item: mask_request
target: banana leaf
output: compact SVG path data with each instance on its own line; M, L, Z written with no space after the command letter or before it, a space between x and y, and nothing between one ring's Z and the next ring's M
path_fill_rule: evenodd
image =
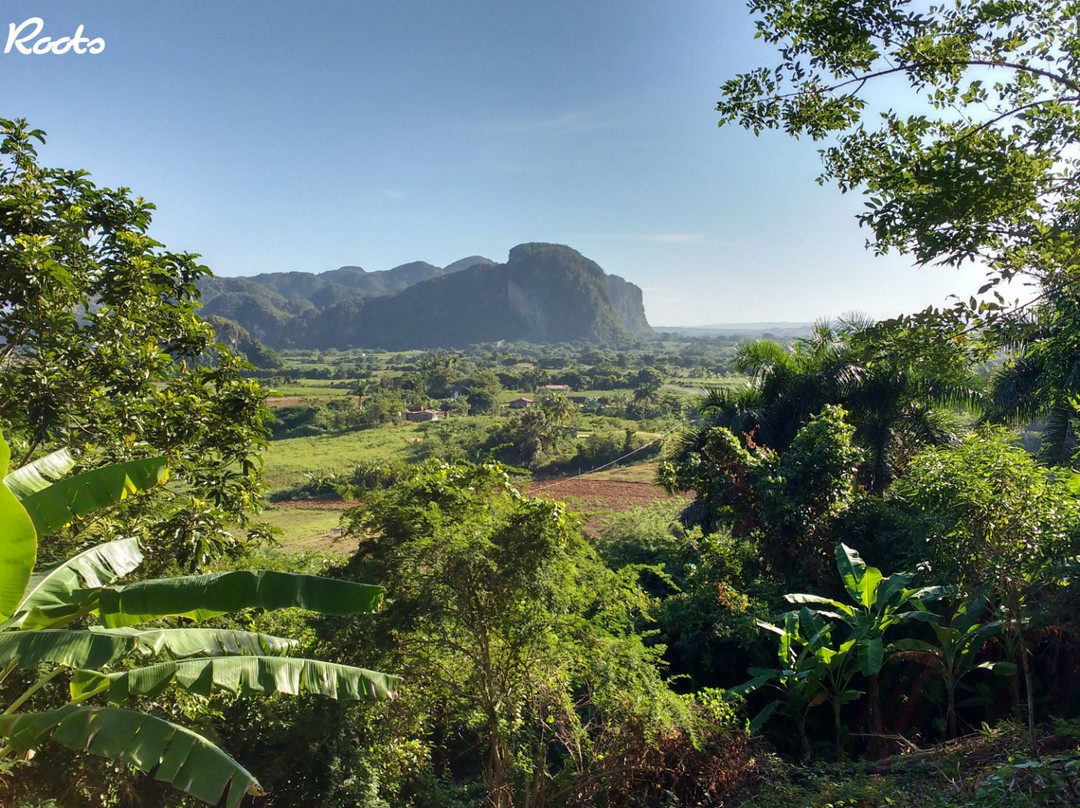
M379 586L293 573L262 570L242 570L146 581L101 589L98 595L98 612L105 626L116 627L135 625L161 617L176 616L200 620L250 607L270 609L297 607L330 615L345 616L374 611L380 605L384 589Z
M16 497L6 485L0 485L0 621L7 620L15 611L22 598L36 560L37 534L32 519ZM0 434L0 473L5 475L10 457L10 449Z
M399 683L399 677L345 665L316 660L260 656L231 656L164 662L144 667L104 674L93 671L77 671L70 686L73 697L79 698L108 689L108 699L115 704L134 696L154 696L174 685L207 698L217 689L241 695L280 693L292 695L315 694L341 700L369 700L392 698Z
M80 602L85 600L85 594L77 599L75 592L98 589L137 568L144 558L136 538L125 538L98 545L78 554L54 567L32 575L17 609L14 624L25 629L49 627L61 622L80 610Z
M98 468L60 480L23 498L22 503L33 520L39 535L47 535L61 528L73 519L114 504L130 495L165 482L169 475L164 458L148 458Z
M78 705L68 705L49 712L0 715L0 736L6 737L11 746L20 750L36 748L47 738L70 748L125 762L212 805L220 805L223 795L225 808L238 808L246 795L261 793L261 788L253 775L209 741L188 729L153 716L112 707L89 707Z
M20 668L29 668L41 663L54 663L75 668L104 666L122 657L136 646L135 638L118 635L98 634L82 630L63 630L48 629L33 631L10 631L0 632L0 667L16 660Z
M262 655L267 656L286 654L298 645L298 641L256 632L223 629L183 628L138 630L128 627L108 629L92 625L90 632L102 635L129 638L137 649L147 654L159 654L163 652L179 658L194 656Z
M77 461L67 449L61 449L8 473L3 479L3 483L21 500L36 492L47 488L70 471Z

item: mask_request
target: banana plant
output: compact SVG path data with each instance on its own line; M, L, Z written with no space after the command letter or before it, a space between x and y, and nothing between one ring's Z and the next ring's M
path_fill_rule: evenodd
M858 673L870 680L874 710L877 715L877 683L889 646L885 646L885 632L908 621L933 622L937 617L924 605L951 593L950 587L910 588L910 578L902 573L886 577L878 569L865 563L857 552L841 542L836 551L837 568L851 603L808 594L787 594L784 599L802 609L786 614L783 628L759 621L759 626L781 636L780 655L791 659L790 667L776 671L762 671L740 689L772 682L791 692L792 677L804 669L806 686L816 686L817 692L807 703L807 707L828 701L832 706L837 748L843 745L842 706L864 696L864 691L855 689L852 684ZM804 756L808 748L803 736ZM798 654L791 656L794 648L800 649ZM806 722L804 712L800 732Z
M847 637L827 665L826 684L834 715L834 725L838 747L842 746L843 734L840 715L842 705L863 696L863 692L850 689L856 672L869 679L871 687L871 707L876 720L880 714L878 678L886 657L885 632L908 621L934 622L936 615L929 611L926 604L949 595L952 588L941 586L912 588L910 576L900 573L885 577L878 568L866 564L857 551L841 543L835 551L837 569L852 604L808 594L789 594L784 596L788 602L810 608L818 615L838 621L848 629Z
M962 684L961 680L976 669L988 670L998 675L1015 675L1016 664L1004 661L979 661L978 656L985 643L1003 630L1003 620L982 621L988 604L983 596L977 594L960 604L947 623L936 620L930 623L937 644L915 639L900 639L893 644L898 656L927 665L941 676L944 687L946 704L945 726L948 739L958 735L958 719L956 707L956 691Z
M779 636L778 654L779 668L749 668L752 679L732 689L733 693L744 696L766 685L780 691L780 697L765 704L750 722L750 731L755 732L775 713L786 716L795 723L798 733L802 760L808 763L811 753L810 745L806 730L806 722L810 710L826 701L827 659L832 659L832 626L808 608L784 613L781 626L758 620L758 626Z
M9 448L0 434L0 668L0 683L19 670L38 677L0 713L0 762L18 752L33 749L49 738L62 745L123 761L206 802L237 808L247 795L261 793L257 778L207 739L182 726L143 712L118 706L138 696L154 696L171 687L206 696L219 689L242 695L265 693L318 694L340 699L379 699L393 696L398 677L344 665L287 656L297 642L260 633L196 627L195 622L248 607L275 608L298 607L336 616L374 611L382 600L382 587L291 573L247 570L118 584L117 580L137 569L143 557L137 539L118 539L87 550L48 570L34 571L38 537L166 480L169 472L162 458L139 460L65 477L75 461L62 451L8 474ZM53 709L30 711L28 705L50 682L67 675L69 700ZM138 628L142 623L168 617L184 619L181 628Z

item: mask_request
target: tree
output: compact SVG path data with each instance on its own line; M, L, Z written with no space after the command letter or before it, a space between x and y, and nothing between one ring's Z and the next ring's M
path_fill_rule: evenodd
M1047 292L1046 300L1031 309L1029 324L1006 362L991 376L987 420L1002 423L1019 423L1042 422L1040 454L1044 461L1057 465L1067 465L1080 449L1080 430L1076 403L1080 398L1080 316L1080 298L1073 289Z
M1080 138L1080 43L1076 4L1070 0L976 0L918 8L906 0L751 0L759 37L779 47L780 63L773 69L760 68L726 81L718 107L722 123L734 121L752 130L781 129L794 136L807 135L817 140L836 134L836 144L823 150L824 179L834 181L845 191L861 188L870 199L860 221L871 229L874 249L910 251L920 263L981 260L991 272L990 285L1023 274L1046 286L1075 277L1075 225L1080 206L1075 190L1080 162L1068 155ZM875 129L864 117L874 107L865 94L890 76L907 83L926 111L906 115L884 110Z
M200 620L245 607L280 608L292 605L344 616L374 610L383 596L381 587L295 574L248 570L111 585L138 567L143 558L137 538L123 538L90 548L54 567L32 575L39 534L118 502L123 497L166 481L167 469L160 457L107 466L61 480L75 460L62 450L7 475L9 445L0 438L0 575L0 681L10 693L12 674L37 675L0 716L0 766L8 765L13 752L35 748L49 737L66 746L119 760L210 803L238 807L246 795L261 791L256 778L200 734L152 714L88 703L98 696L118 705L140 695L154 696L171 687L206 696L219 689L242 695L254 693L313 693L347 699L386 698L396 686L397 678L352 667L286 656L294 641L259 633L190 627L135 629L142 622L168 617ZM69 701L56 709L30 709L49 684L63 673L71 673ZM165 658L152 664L140 664L151 655ZM100 625L84 627L89 617L98 617Z
M553 423L559 425L565 424L572 420L577 411L573 402L566 396L562 394L554 394L544 397L540 402L541 408L546 412Z
M914 460L908 473L894 488L890 495L921 517L927 542L927 558L934 578L955 582L965 593L988 592L1004 621L1006 640L1013 644L1027 686L1029 726L1034 722L1033 686L1024 633L1039 604L1046 608L1069 577L1069 568L1080 544L1080 504L1063 479L1049 474L1022 449L1011 444L1009 436L999 429L984 429L966 438L959 446L929 449Z
M878 323L851 317L834 322L818 321L810 337L797 340L790 351L772 340L760 340L740 345L735 356L736 369L751 376L750 387L734 391L718 389L709 392L698 405L699 411L711 424L728 427L746 443L761 444L782 452L790 445L798 430L829 404L843 406L853 427L855 443L866 451L860 469L860 483L879 495L900 473L920 447L943 443L952 437L946 416L951 407L972 407L977 397L963 351L952 341L939 339L937 333L922 333L918 325L901 320ZM694 447L698 439L691 432L686 445Z
M84 450L83 464L99 465L158 454L166 457L181 488L144 499L137 507L156 509L156 518L136 520L147 539L169 546L169 555L189 566L200 566L234 540L224 530L234 520L245 524L260 498L258 452L265 442L263 393L255 382L242 377L243 361L215 342L212 327L198 318L198 280L210 272L190 254L169 252L148 234L153 206L123 189L98 188L85 172L41 167L34 144L44 142L44 134L21 121L1 120L0 125L0 361L0 422L19 465L60 446Z
M950 313L927 311L925 321L942 320L950 328L958 319L982 327L986 345L1020 347L1012 371L995 390L994 407L998 418L1042 412L1050 416L1048 455L1060 463L1063 450L1075 444L1076 422L1064 403L1080 391L1075 372L1062 374L1075 352L1080 263L1076 234L1080 215L1080 162L1075 155L1080 138L1080 34L1075 0L977 0L921 6L902 0L752 0L759 36L779 48L780 62L774 70L760 68L726 81L718 107L722 123L737 122L756 133L773 128L819 140L835 135L835 142L823 150L823 181L834 181L844 192L861 189L868 205L858 219L872 231L868 244L878 253L896 250L913 255L920 264L978 262L987 268L987 281L979 294L994 290L995 301L963 300ZM905 115L884 109L876 126L867 119L874 106L870 91L889 80L906 82L923 109ZM1034 299L1009 307L995 286L1018 277L1035 287ZM1037 384L1027 370L1048 371Z
M646 419L646 414L651 406L656 404L658 400L658 394L663 384L664 378L661 372L651 367L642 367L632 381L633 395L634 401L639 407L641 421Z
M458 383L457 388L467 396L469 404L469 415L492 413L495 409L497 404L497 398L502 386L494 372L487 368L481 368L467 378Z
M557 804L575 794L584 802L605 782L611 787L628 774L617 761L627 740L621 728L639 727L648 732L669 724L666 688L655 667L657 649L646 649L632 627L645 602L630 570L618 575L607 570L579 533L579 525L559 501L522 497L499 465L443 464L432 460L396 486L370 496L363 507L348 514L348 530L360 543L347 568L361 579L380 574L392 594L371 637L343 640L347 645L376 648L415 685L402 690L394 711L419 713L433 768L451 752L438 749L439 739L455 738L454 746L476 744L480 750L486 806L539 806Z
M833 543L830 533L836 521L855 501L856 468L862 454L853 444L854 429L846 420L843 408L829 404L800 428L789 446L782 453L754 444L747 448L725 427L711 427L704 431L700 445L661 465L659 478L668 491L694 492L694 500L681 517L687 524L700 525L707 534L727 526L735 537L752 537L775 574L788 583L819 583Z

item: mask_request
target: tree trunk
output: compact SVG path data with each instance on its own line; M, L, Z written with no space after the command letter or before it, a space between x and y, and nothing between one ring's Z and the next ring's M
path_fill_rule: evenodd
M513 802L509 774L509 755L504 745L499 731L498 716L490 710L486 727L489 744L489 753L485 768L485 779L487 783L487 791L484 802L485 808L513 808Z

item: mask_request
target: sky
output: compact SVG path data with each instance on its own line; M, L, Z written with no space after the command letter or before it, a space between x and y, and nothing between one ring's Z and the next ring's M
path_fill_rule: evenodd
M738 72L775 63L773 51L754 37L753 21L739 0L356 0L304 3L281 0L0 0L0 44L6 47L12 30L34 16L43 21L39 38L83 35L105 43L98 54L0 52L0 118L23 118L49 135L39 155L44 165L87 169L99 185L126 187L158 206L150 234L173 250L197 252L218 276L280 271L319 272L353 264L374 272L417 260L443 266L475 254L501 263L516 244L538 241L566 244L643 289L647 317L654 326L812 320L856 311L879 319L947 303L948 294L971 295L983 279L979 268L914 267L904 256L873 257L854 218L864 200L814 182L821 169L815 143L770 132L757 137L736 127L718 128L715 108L722 82Z

